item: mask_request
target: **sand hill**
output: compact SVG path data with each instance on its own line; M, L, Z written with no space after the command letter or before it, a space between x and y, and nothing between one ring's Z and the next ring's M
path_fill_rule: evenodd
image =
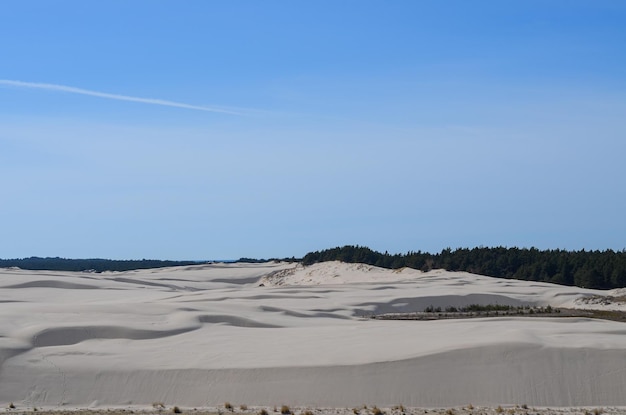
M425 321L384 321L368 318L375 314L415 312L425 308L487 304L626 309L617 299L622 291L605 292L540 283L490 278L461 272L401 270L386 270L366 265L331 262L306 267L284 263L250 264L218 264L101 274L0 269L0 403L14 402L24 406L88 406L149 405L154 402L200 407L215 406L227 401L259 405L301 405L347 407L359 405L403 405L427 407L461 405L501 405L573 406L626 405L626 324L618 322L583 318L535 318L516 316Z

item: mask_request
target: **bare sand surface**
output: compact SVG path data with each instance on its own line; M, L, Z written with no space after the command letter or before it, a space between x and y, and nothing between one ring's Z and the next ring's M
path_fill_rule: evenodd
M13 402L16 408L142 408L156 402L188 408L217 408L227 401L240 404L273 406L287 404L297 408L353 408L378 405L390 414L394 405L427 408L455 408L458 414L470 403L487 411L501 405L509 411L519 404L534 407L604 408L604 412L626 406L626 324L618 322L583 318L552 318L506 317L424 321L384 321L367 318L375 314L422 311L427 307L466 306L472 304L529 305L576 308L626 309L622 302L614 300L624 295L619 290L599 291L541 283L490 278L461 272L401 270L386 270L365 265L330 262L307 267L284 263L250 264L215 264L102 274L0 269L0 406Z

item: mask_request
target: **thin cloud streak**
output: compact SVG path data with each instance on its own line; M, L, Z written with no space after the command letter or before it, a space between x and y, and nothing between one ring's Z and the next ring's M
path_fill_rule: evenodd
M108 99L133 102L195 110L234 115L243 115L242 113L230 110L211 107L200 106L160 99L146 98L115 94L84 89L69 86L53 84L27 82L12 80L4 80L0 79L0 85L54 91L64 92L97 97Z

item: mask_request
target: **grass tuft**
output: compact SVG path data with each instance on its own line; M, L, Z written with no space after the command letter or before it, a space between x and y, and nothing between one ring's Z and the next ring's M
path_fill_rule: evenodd
M182 413L182 411L178 406L174 406L172 409L172 412L178 414Z
M285 405L282 405L280 411L281 414L284 415L289 415L291 414L291 410L290 410L289 406Z

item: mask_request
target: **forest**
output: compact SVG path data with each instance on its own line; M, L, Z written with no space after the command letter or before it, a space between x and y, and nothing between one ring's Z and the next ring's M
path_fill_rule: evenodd
M308 253L301 259L304 266L319 262L337 260L350 263L363 263L380 267L394 269L406 267L427 271L434 269L445 269L451 271L464 271L493 277L546 282L587 288L606 289L626 287L626 250L618 251L609 250L601 251L591 251L541 250L534 248L479 247L473 248L444 249L439 253L433 254L419 251L415 252L411 251L405 254L393 254L376 252L366 247L348 245L341 247Z

